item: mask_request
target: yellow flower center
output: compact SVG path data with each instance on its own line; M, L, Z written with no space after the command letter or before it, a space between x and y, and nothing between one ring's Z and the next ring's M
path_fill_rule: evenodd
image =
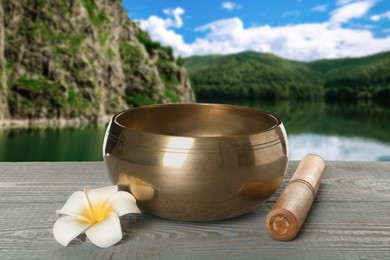
M112 211L112 209L110 206L103 203L98 203L94 204L91 204L91 211L87 208L84 209L82 215L88 219L92 222L97 223L102 221L108 217L110 211Z

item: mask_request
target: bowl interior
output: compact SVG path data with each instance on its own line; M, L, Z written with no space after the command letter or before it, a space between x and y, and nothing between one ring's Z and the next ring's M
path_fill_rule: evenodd
M258 110L244 107L225 105L201 104L172 104L168 105L159 105L143 107L125 111L117 116L114 120L121 126L137 131L166 135L189 137L207 137L222 136L243 135L264 132L275 127L280 123L279 119L272 115Z

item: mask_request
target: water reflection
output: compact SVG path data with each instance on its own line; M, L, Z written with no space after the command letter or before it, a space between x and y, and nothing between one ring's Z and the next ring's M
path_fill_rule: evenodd
M101 152L105 127L91 127L89 128L44 129L22 129L0 130L0 161L102 161L102 156Z
M202 100L202 102L227 103L253 107L270 112L279 116L285 125L289 137L290 153L290 158L294 160L300 160L308 153L317 153L327 160L350 160L372 161L377 160L390 161L390 105L382 103L376 103L370 100L349 101L345 100L341 101L325 102L324 100L306 101L299 100L291 101L286 100L280 101L259 101L237 100Z
M291 159L301 160L306 153L317 153L327 160L383 160L390 161L390 104L377 103L367 100L352 102L325 102L321 100L308 102L300 101L276 101L214 100L199 100L199 102L218 103L224 103L248 106L264 110L279 116L285 125L289 138ZM101 149L104 135L105 127L76 129L78 128L35 130L0 130L0 161L102 161Z
M292 135L289 139L291 154L291 160L300 160L309 153L315 153L327 160L339 160L354 161L390 161L390 145L375 140L356 137L349 137L331 136L312 134L300 134L296 135Z

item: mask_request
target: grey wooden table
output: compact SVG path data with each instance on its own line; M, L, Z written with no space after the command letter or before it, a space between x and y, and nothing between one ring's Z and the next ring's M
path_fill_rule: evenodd
M63 247L55 241L52 235L52 227L57 218L54 210L61 208L71 193L81 189L86 185L101 187L110 185L104 164L100 162L10 163L0 163L0 259L123 259L127 258L144 259L152 258L171 259L225 259L229 258L240 259L357 259L390 259L390 162L328 162L328 167L317 197L299 234L293 241L281 242L273 240L266 231L264 222L267 214L299 163L294 161L290 163L288 173L281 187L264 205L257 210L244 216L229 220L210 223L194 223L171 221L144 214L138 216L130 215L121 218L124 236L120 243L110 248L104 249L97 248L87 240L77 239L68 247Z

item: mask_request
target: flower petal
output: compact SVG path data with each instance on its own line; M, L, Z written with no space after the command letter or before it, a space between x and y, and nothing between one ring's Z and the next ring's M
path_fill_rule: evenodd
M71 241L76 237L82 233L89 228L92 224L91 222L88 222L83 219L76 216L64 216L56 221L53 227L53 235L57 242L64 246L68 246Z
M102 204L108 200L110 196L117 192L118 190L118 186L116 185L112 185L114 186L102 187L104 188L90 189L89 187L85 187L85 193L91 205L100 204Z
M102 221L94 225L87 230L86 234L90 241L97 246L104 248L109 247L119 242L122 238L122 232L119 218L117 214L113 212L110 212L108 217Z
M131 213L141 213L138 207L137 206L136 201L133 195L132 195L128 192L123 191L119 191L112 195L109 199L106 204L106 207L110 207L111 210L115 211L118 216L120 216Z
M57 215L73 215L71 216L82 215L85 211L85 209L89 209L89 203L84 192L78 191L75 192L71 194L71 195L65 204L62 208L62 209L57 211Z

